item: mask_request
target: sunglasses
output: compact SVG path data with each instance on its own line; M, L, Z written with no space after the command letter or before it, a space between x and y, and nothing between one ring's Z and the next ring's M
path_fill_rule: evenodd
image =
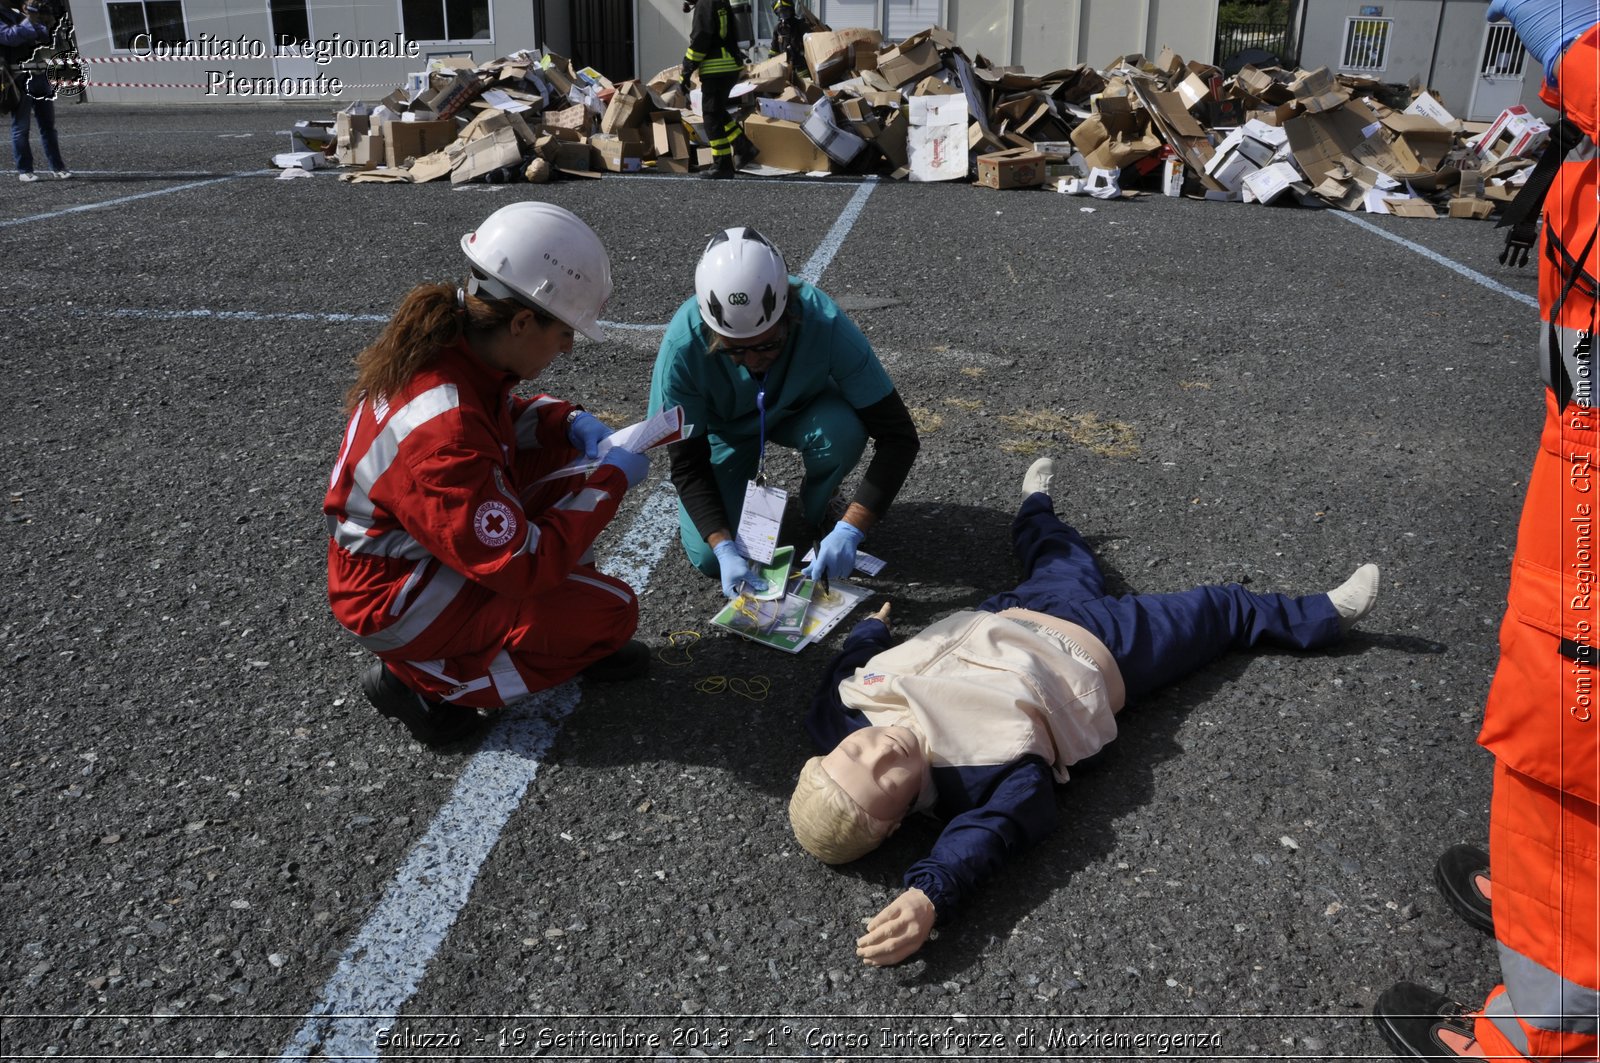
M735 346L724 343L721 348L728 356L736 360L740 360L753 355L762 355L776 352L782 349L787 339L787 328L775 338L765 343L750 345Z

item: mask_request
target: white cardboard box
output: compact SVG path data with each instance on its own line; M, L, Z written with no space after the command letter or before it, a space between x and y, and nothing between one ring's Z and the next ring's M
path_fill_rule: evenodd
M964 94L912 96L907 103L909 122L907 141L909 180L916 182L927 182L966 179L969 170L968 125L968 108Z

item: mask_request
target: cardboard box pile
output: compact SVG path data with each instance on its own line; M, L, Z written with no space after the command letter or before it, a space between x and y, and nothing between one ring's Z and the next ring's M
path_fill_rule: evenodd
M1419 217L1442 210L1454 217L1485 218L1514 195L1517 182L1546 139L1549 128L1521 107L1511 107L1492 124L1460 123L1428 92L1395 95L1397 87L1317 70L1245 67L1234 77L1165 49L1159 56L1123 55L1102 70L1082 64L1035 75L967 56L947 29L935 26L889 44L874 29L817 29L802 40L811 76L796 75L783 54L749 65L734 95L748 143L740 161L751 173L876 174L914 181L963 181L998 190L1045 188L1104 195L1111 187L1261 204L1296 203ZM478 66L464 58L437 58L382 101L354 104L327 123L300 123L296 152L320 141L356 182L547 180L553 175L592 178L608 173L690 173L712 164L697 90L684 94L676 66L647 79L616 83L557 54L522 51Z

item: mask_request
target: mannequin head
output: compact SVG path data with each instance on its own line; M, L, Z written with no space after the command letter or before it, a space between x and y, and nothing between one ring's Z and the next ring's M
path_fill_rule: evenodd
M920 793L926 758L915 733L904 727L866 727L845 737L827 756L811 758L804 766L790 803L791 826L802 847L827 864L849 863L877 848L900 824Z

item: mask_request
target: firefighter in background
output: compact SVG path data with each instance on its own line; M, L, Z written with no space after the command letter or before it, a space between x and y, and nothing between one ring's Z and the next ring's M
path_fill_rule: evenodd
M809 74L803 48L803 39L808 29L808 22L797 12L794 0L774 0L773 9L776 21L771 47L773 54L786 54L792 80Z
M579 406L544 394L528 400L510 392L571 350L575 332L600 341L599 316L612 289L608 259L597 235L575 215L555 205L522 201L497 210L461 242L473 272L464 285L420 285L408 293L379 338L356 359L358 375L346 398L351 417L323 506L329 530L328 587L333 614L377 659L364 675L363 691L381 715L399 720L424 744L444 744L469 736L485 720L476 709L497 707L580 674L593 681L631 679L648 671L649 650L631 637L637 625L638 601L628 585L595 569L592 544L616 513L626 492L647 477L648 458L614 446L591 471L548 478L577 458L594 457L611 430Z
M691 77L698 69L701 86L701 110L715 163L702 176L715 179L732 178L735 173L734 155L736 147L742 150L745 145L741 126L730 109L729 94L742 75L746 56L739 42L735 17L729 0L685 0L684 12L693 11L690 37L682 67L680 84L687 97Z
M1592 471L1600 441L1596 428L1591 340L1596 324L1600 206L1595 141L1600 130L1600 6L1594 0L1493 0L1488 19L1508 19L1545 72L1541 97L1586 135L1562 161L1544 202L1539 285L1542 324L1539 364L1545 384L1546 415L1522 511L1496 667L1478 740L1496 757L1489 825L1488 885L1470 860L1441 861L1435 875L1447 899L1464 914L1477 901L1493 922L1502 979L1479 1010L1470 1010L1423 986L1402 981L1380 995L1373 1013L1389 1045L1405 1057L1595 1060L1600 997L1600 707L1595 682L1600 616L1596 606L1594 527L1600 505L1600 481Z

